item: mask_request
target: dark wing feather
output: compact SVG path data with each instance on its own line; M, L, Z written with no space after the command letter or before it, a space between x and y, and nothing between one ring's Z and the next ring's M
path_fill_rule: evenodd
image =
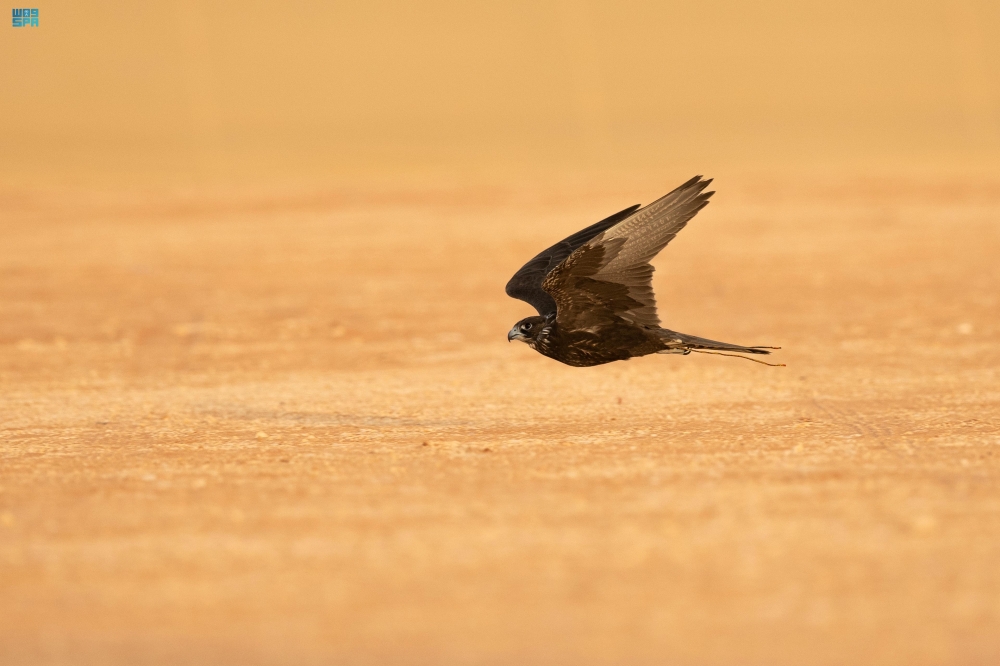
M547 274L561 263L577 249L595 236L627 218L640 207L638 203L571 235L540 253L518 270L506 285L506 292L510 297L522 300L533 306L541 316L556 312L556 304L551 295L542 288L542 284Z
M696 213L707 204L713 192L703 192L711 181L697 176L658 200L639 210L616 225L594 236L548 274L542 286L550 294L557 305L559 324L574 328L583 328L614 318L620 318L640 326L659 327L659 322L651 282L654 268L648 262L666 246Z

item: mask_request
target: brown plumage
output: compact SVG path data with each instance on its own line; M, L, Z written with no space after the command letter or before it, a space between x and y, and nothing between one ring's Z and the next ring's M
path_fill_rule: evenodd
M750 354L769 354L774 347L749 347L719 342L675 332L660 327L651 281L654 268L649 263L708 201L714 192L704 192L710 181L697 176L646 207L632 206L574 234L547 249L529 261L507 282L506 293L535 307L539 314L519 321L508 334L508 340L521 340L543 355L572 366L591 366L654 353L688 354L693 352L729 355Z

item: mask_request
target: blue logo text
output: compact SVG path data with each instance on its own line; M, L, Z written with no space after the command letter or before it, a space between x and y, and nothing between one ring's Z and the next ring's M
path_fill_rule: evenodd
M35 8L12 9L13 27L38 27L39 23L39 10Z

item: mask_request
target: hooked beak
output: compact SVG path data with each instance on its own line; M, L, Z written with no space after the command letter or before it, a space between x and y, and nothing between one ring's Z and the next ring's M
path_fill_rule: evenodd
M524 340L525 336L519 331L517 326L514 326L509 332L507 338L509 342L513 340Z

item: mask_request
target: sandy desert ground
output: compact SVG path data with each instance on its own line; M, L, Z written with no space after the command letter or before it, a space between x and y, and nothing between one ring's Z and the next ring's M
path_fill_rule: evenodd
M65 190L5 192L0 212L0 664L32 664L720 664L993 664L1000 654L1000 182L946 177L781 179L774 176L717 182L719 195L659 258L656 285L665 326L739 344L781 344L782 369L717 357L652 357L590 369L566 368L504 339L509 326L531 309L502 293L509 275L543 245L636 201L648 202L676 183L558 188L436 188L130 195Z

